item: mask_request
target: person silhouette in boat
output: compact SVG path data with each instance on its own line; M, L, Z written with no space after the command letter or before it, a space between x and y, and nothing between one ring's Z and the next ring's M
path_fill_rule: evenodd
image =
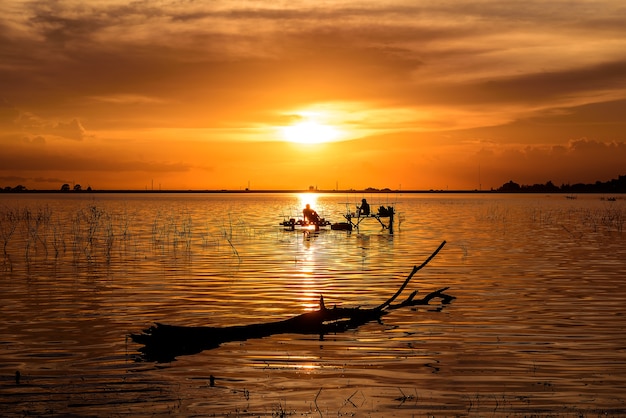
M366 199L364 197L361 202L361 204L358 208L358 216L369 216L370 214L370 206Z
M306 206L303 210L303 214L304 220L309 222L315 224L319 223L320 219L319 215L310 206L310 204L306 204Z

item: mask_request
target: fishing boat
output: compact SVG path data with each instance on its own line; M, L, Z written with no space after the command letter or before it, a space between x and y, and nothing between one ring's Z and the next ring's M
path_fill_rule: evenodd
M338 224L333 224L330 228L335 229L342 229L347 228L350 230L354 229L359 230L360 225L365 221L372 219L378 222L382 226L383 230L387 229L391 235L393 232L393 228L395 209L393 206L379 206L377 212L363 213L357 208L357 212L352 212L348 210L344 217L347 222ZM338 227L334 226L338 225Z
M379 206L376 212L363 212L358 205L355 212L350 209L350 204L346 203L347 210L343 216L346 221L332 223L324 218L321 218L317 221L312 221L302 218L297 219L293 217L283 220L280 224L287 230L292 231L297 228L307 230L313 230L317 231L323 228L330 226L331 230L340 231L347 231L358 230L363 223L369 220L373 220L378 222L382 226L383 230L388 230L390 234L394 234L393 226L394 222L395 208L392 206Z

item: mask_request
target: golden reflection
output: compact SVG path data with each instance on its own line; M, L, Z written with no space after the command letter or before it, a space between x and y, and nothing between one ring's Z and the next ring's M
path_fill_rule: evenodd
M310 372L323 368L319 363L319 358L314 356L305 356L283 355L277 355L273 357L265 359L261 362L258 362L259 359L253 358L255 362L251 365L265 369L293 369L305 372Z
M298 265L299 274L295 277L298 281L298 293L297 300L305 311L312 311L319 308L319 300L321 292L315 272L317 266L315 250L316 246L311 244L311 240L315 238L316 233L307 231L304 234L304 241L302 257Z
M314 280L310 279L302 279L302 288L298 298L298 300L303 307L304 311L308 312L316 310L319 308L319 302L321 293L319 289L316 285Z
M305 311L312 311L319 308L319 300L321 293L321 288L315 273L318 266L316 254L318 246L316 242L319 233L315 231L315 225L310 226L302 229L302 250L298 258L298 263L297 267L298 273L295 278L297 281L298 293L297 300ZM299 193L298 196L300 210L304 208L308 204L312 209L317 210L318 194L313 192L307 193Z

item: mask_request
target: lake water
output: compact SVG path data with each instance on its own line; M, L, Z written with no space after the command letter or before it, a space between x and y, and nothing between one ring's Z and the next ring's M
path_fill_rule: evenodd
M0 415L5 416L315 416L626 416L626 232L626 199L609 200L597 195L580 195L571 200L560 195L442 194L175 194L0 194ZM453 303L393 310L382 319L345 332L320 336L285 334L233 343L161 364L144 360L130 336L155 324L225 326L275 321L316 309L321 294L328 306L375 307L394 294L415 265L421 264L445 239L446 245L432 261L413 278L405 292L419 290L419 296L446 286ZM393 235L369 218L358 231L286 231L278 223L298 215L308 202L325 218L337 223L365 196L374 207L394 205L397 213Z

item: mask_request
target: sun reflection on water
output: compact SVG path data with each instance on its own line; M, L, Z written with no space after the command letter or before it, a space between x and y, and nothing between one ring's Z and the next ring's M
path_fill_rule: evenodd
M318 286L316 286L315 281L311 279L306 279L302 281L302 289L300 293L298 300L303 307L305 311L313 311L319 308L319 304L320 292Z
M316 246L311 244L309 232L305 232L303 250L297 267L298 273L295 278L299 282L295 284L299 288L297 300L305 311L311 311L319 308L319 299L320 289L315 274L317 265L316 254Z
M251 358L253 361L252 367L259 367L268 370L277 370L282 369L297 370L305 372L310 372L322 369L322 365L319 363L320 357L303 355L291 355L286 353L284 354L277 354L274 356L269 357L269 356L262 359L258 358Z
M319 303L320 289L318 281L315 276L315 251L309 248L309 249L305 254L305 259L298 263L299 274L294 277L299 282L295 284L299 289L297 296L297 302L302 306L305 311L313 311L319 307Z

